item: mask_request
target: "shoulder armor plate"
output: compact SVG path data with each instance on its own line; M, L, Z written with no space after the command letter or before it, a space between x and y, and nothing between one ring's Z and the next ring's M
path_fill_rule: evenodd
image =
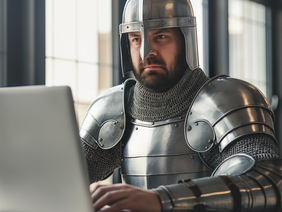
M129 86L135 84L135 80L127 80L124 84L113 87L104 92L96 98L89 108L87 113L84 119L80 129L80 136L87 144L96 149L98 146L103 149L109 149L115 146L121 139L124 133L126 123L124 101L124 90Z
M221 151L229 144L240 137L253 134L261 133L271 135L275 141L274 132L274 114L267 100L258 88L247 82L237 79L231 78L227 76L219 76L209 80L200 90L194 99L187 113L185 121L185 138L189 147L198 152L206 152L214 145L219 146L219 150Z

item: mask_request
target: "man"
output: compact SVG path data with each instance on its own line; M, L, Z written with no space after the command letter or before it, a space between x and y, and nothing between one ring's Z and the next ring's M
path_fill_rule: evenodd
M95 211L103 208L106 212L127 210L136 211L282 211L281 200L281 169L282 165L273 128L273 112L263 95L251 84L224 76L208 79L199 67L197 50L196 23L190 0L128 0L124 9L123 22L120 26L122 63L123 73L133 70L136 80L128 80L124 84L110 89L98 97L90 107L81 127L80 133L87 162L91 183L104 179L112 173L115 168L121 167L121 173L124 184L98 186L91 192Z

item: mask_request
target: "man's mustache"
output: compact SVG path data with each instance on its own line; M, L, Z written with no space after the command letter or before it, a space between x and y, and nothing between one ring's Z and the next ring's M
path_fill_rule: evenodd
M164 68L166 67L166 65L164 61L162 59L154 57L149 57L144 60L140 62L138 66L139 70L145 69L145 66L153 64L161 66Z

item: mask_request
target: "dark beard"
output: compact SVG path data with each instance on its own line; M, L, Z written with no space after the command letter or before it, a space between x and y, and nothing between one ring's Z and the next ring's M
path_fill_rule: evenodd
M168 70L166 65L164 61L161 59L154 57L150 57L146 58L143 62L142 60L138 66L138 68L139 72L138 73L134 66L134 70L133 72L136 79L146 88L154 92L163 92L168 90L176 84L177 82L181 77L188 66L186 62L185 54L181 53L175 56L175 58L174 67L171 67L171 71ZM149 72L146 76L141 76L145 66L151 64L155 64L160 66L164 69L165 73L166 74L161 74L158 72L153 70ZM157 78L156 80L150 79L150 76L153 76L154 74Z

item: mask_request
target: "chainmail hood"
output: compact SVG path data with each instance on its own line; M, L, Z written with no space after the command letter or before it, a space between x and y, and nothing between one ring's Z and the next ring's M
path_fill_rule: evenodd
M179 81L169 90L165 92L158 93L150 91L144 87L137 81L135 85L128 90L126 97L127 113L133 118L148 122L155 121L164 120L186 114L189 107L192 101L196 94L205 82L209 79L201 69L198 69L193 71L187 70Z

